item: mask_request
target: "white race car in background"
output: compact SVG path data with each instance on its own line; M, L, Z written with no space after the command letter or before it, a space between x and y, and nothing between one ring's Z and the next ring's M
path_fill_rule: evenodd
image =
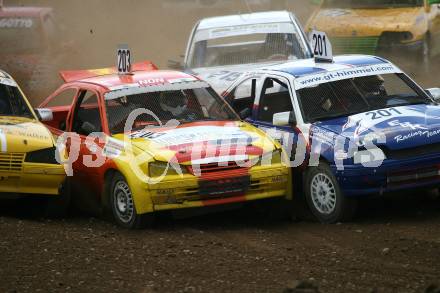
M193 73L209 83L220 94L232 84L243 72L273 63L284 62L288 60L306 59L313 56L306 36L298 20L292 13L285 11L272 11L247 14L207 18L200 20L195 26L189 39L186 51L183 67L187 72ZM171 68L179 64L170 64Z

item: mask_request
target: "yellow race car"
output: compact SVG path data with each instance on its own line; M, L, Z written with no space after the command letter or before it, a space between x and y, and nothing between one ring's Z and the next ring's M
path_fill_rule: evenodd
M323 0L307 22L306 30L310 31L314 29L324 31L330 36L334 53L353 53L391 56L400 52L414 52L428 63L430 57L440 53L440 0L405 0L401 1L389 0L368 0L364 1L344 0Z
M55 155L56 149L53 137L50 132L40 121L19 87L10 75L0 70L0 197L10 197L10 195L26 195L33 194L50 196L48 211L53 212L62 212L67 208L70 196L65 182L66 176L63 166L58 163ZM38 114L41 120L51 119L50 112L42 110Z

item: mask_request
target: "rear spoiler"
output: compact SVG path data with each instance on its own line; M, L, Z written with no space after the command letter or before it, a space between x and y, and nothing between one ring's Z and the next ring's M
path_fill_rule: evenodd
M111 68L94 69L84 70L64 71L60 71L59 73L64 82L71 82L89 78L107 75L118 74L116 67L109 67ZM134 63L132 66L132 72L141 71L151 71L158 70L158 68L155 64L150 61L143 61L145 62Z

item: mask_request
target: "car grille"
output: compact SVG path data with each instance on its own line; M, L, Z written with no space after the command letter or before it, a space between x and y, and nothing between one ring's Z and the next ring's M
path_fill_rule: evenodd
M24 158L24 154L22 153L0 153L0 172L14 172L18 173L22 171L22 166Z
M176 200L178 204L185 201L193 201L223 198L232 197L238 194L233 192L231 193L227 192L225 193L221 193L208 195L204 194L200 194L200 191L197 187L192 189L187 189L183 191L176 194ZM270 182L266 182L259 180L252 180L247 188L248 194L254 194L263 192L271 189L271 187L274 183ZM219 189L221 187L217 185L215 188Z
M240 180L226 186L210 186L203 193L198 187L190 188L183 188L167 190L161 190L152 198L155 205L156 204L178 204L187 201L212 200L218 199L231 198L242 195L245 190L247 195L256 195L265 192L270 192L280 188L280 184L286 184L287 180L286 176L275 176L277 177L263 178L256 180L249 180L249 176L246 180L250 181ZM228 188L222 192L216 192L223 188ZM205 193L210 190L216 191L212 193ZM233 190L243 188L241 191ZM242 184L248 185L247 187Z
M413 148L410 148L398 150L390 150L386 148L383 147L382 149L386 155L387 159L399 160L406 159L413 157L421 156L426 155L436 154L436 153L440 154L440 144L432 144L428 145L425 145Z
M440 171L438 167L433 167L429 168L426 168L413 170L409 170L394 172L387 174L387 183L389 187L396 186L400 186L406 184L425 182L428 182L440 178Z
M332 37L331 40L333 48L333 54L367 54L374 55L377 49L379 41L379 37Z
M250 183L250 175L244 176L235 176L231 178L226 178L214 180L199 180L199 194L203 197L219 196L223 196L243 194L248 190Z
M228 163L224 163L220 164L218 163L202 164L200 166L200 174L202 175L207 174L211 174L217 172L231 171L235 170L239 170L243 167L241 167L235 162L226 162ZM192 167L194 166L188 166L188 169L190 173L194 175L196 174L198 170L194 168Z

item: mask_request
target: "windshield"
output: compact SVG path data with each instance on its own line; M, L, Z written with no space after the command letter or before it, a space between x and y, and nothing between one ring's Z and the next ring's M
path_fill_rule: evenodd
M34 118L30 110L21 93L17 87L3 84L0 84L0 116L16 116L30 118Z
M242 34L242 31L237 32L217 33L217 35L209 34L212 38L205 38L206 32L200 31L195 37L196 41L192 45L189 59L187 63L190 68L212 67L219 66L236 65L268 62L280 60L289 60L302 59L306 58L306 49L302 44L300 36L296 33L261 33L255 32L251 34ZM290 31L295 31L294 25L289 25Z
M216 120L220 121L229 120L240 120L237 116L231 109L227 103L221 98L210 88L199 88L193 89L166 91L150 92L119 97L115 99L106 100L106 110L111 134L123 133L126 122L130 114L137 109L146 109L152 113L139 115L134 122L132 130L138 130L150 125L153 126L162 125L173 119L178 120L181 124L185 123L210 120Z
M390 8L415 7L419 7L424 5L424 0L360 0L362 1L356 0L325 0L323 6L326 8L385 8Z
M38 18L0 18L0 39L2 40L2 44L9 44L6 46L0 46L0 53L14 53L12 54L22 53L37 52L40 50L44 49L44 38L41 29L41 23Z
M419 89L415 84L402 74L385 74L359 77L320 84L316 86L304 88L296 91L301 104L305 122L311 122L346 116L386 108L416 104L426 104L431 102L424 92Z

